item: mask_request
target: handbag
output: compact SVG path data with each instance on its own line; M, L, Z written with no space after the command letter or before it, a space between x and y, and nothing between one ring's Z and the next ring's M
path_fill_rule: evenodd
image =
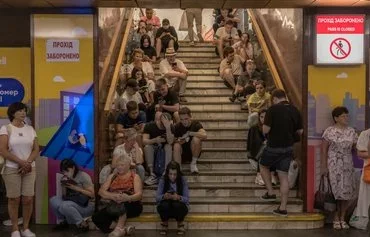
M324 211L328 211L331 212L336 210L336 201L332 192L331 186L330 184L327 176L322 176L320 180L319 190L315 193L315 197L314 208L317 209ZM325 188L325 182L327 182L328 186L327 184Z
M114 217L118 217L123 215L126 214L126 209L124 203L118 203L114 201L111 201L106 208L106 212L110 215Z
M365 165L363 169L363 181L367 183L370 183L370 163L366 165Z
M65 196L64 195L63 200L67 201L71 201L76 203L77 204L82 207L87 207L90 199L88 196L73 190L67 190L67 192Z
M1 173L2 173L5 163L5 159L4 157L0 155L0 169ZM8 136L8 141L9 141L12 129L11 131L11 127L9 123L7 126L6 124L6 128ZM8 145L9 147L9 144Z

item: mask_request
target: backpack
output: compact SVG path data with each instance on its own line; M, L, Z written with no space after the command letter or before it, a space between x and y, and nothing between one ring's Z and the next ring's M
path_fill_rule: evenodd
M163 174L165 170L165 164L166 156L164 148L164 145L161 144L159 145L154 146L154 165L153 170L157 177L161 177Z

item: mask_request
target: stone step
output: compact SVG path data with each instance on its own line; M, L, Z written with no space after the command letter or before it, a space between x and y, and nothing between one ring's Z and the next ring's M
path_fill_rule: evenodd
M196 49L200 47L208 47L206 48L210 47L214 48L215 47L213 43L211 42L196 42L194 46L190 45L189 42L190 41L179 41L179 50L181 50L181 48L187 47L191 48L195 48Z
M229 170L242 169L248 171L253 171L253 169L251 165L247 159L246 158L236 158L222 159L204 158L201 154L201 159L199 159L197 165L200 171L205 170ZM218 149L223 150L234 149L245 150L246 148L239 147L237 148L232 148L228 147L224 146L226 147L213 148L205 147L207 148L202 148L202 152L211 149ZM190 165L188 164L183 164L182 168L186 169L190 169Z
M219 119L215 119L209 118L211 119L206 118L208 119L196 119L198 120L202 123L203 127L207 129L210 128L233 128L246 129L247 122L246 119L231 119L225 118Z
M203 103L212 102L230 102L229 98L231 95L232 94L227 95L215 96L207 96L201 95L203 96L189 95L185 94L185 96L189 103L190 102L199 102Z
M180 59L187 57L198 58L219 58L214 51L212 52L178 52L176 57Z
M220 64L221 60L219 57L211 57L213 58L207 57L181 57L177 56L177 58L181 60L186 66L188 63L192 63L197 62L195 63L202 65L200 64L216 63Z
M211 63L206 62L202 64L195 64L194 61L193 62L187 63L185 63L186 68L189 69L199 69L197 70L206 69L212 69L217 71L217 70L219 67L220 63L218 62L209 62ZM154 69L159 69L159 64L157 63L158 64L153 64Z
M197 82L191 81L187 82L187 87L200 88L209 87L226 88L224 81L220 80L215 81Z
M201 102L187 102L181 103L182 108L183 107L185 106L191 109L191 110L210 111L216 111L223 112L238 111L238 113L241 109L240 104L238 103L233 103L229 101L230 102L205 102L207 103ZM244 111L244 113L246 113L247 114L248 113Z
M188 69L189 73L189 75L201 75L199 76L206 75L212 75L217 76L219 75L219 71L218 73L217 69ZM159 69L155 69L154 72L156 76L161 76L161 73Z
M203 198L205 197L190 197L190 212L203 213L214 213L221 212L225 213L246 212L259 212L270 213L278 207L279 201L272 202L268 202L264 201L259 198L247 197L215 197L208 199ZM292 213L303 212L303 204L302 200L295 198L289 198L288 200L287 211ZM143 204L143 213L157 213L155 202L155 198L143 198L142 202Z
M246 148L247 146L247 141L246 137L228 137L230 138L224 137L211 137L207 136L209 137L204 141L202 143L202 148L217 148L221 147L234 148Z
M223 81L223 79L221 79L219 75L215 76L205 76L203 75L199 76L189 75L187 79L188 82L193 82L193 81L197 82L201 81L204 82L211 81L209 82L219 81Z
M222 88L208 87L201 88L191 87L187 87L186 90L186 94L198 95L202 95L213 94L211 95L217 94L221 94L223 95L229 93L230 95L232 94L232 90L226 87Z
M257 198L261 201L260 197L266 193L266 187L257 185L251 182L250 183L244 182L245 183L227 182L206 182L190 183L189 181L189 194L190 198L197 197L205 198L206 197L220 197L224 198L229 197L240 197ZM154 185L150 186L145 186L143 192L143 197L150 198L154 200L158 186L159 185ZM297 189L293 189L289 191L289 197L293 198L297 197ZM274 194L279 195L279 186L274 186L273 188Z
M178 51L178 53L183 52L210 52L215 53L215 49L214 45L213 47L202 46L198 46L196 47L180 47Z
M192 107L189 106L190 110L191 108L193 118L197 120L210 119L242 119L247 120L249 114L244 111L239 112L239 111L231 111L233 110L227 111L228 110L224 111L220 112L221 111L205 111L193 110ZM240 111L240 106L239 105L239 109Z
M239 159L247 159L247 154L246 149L234 148L225 149L219 148L203 148L202 151L201 158L204 159L211 159L209 158L216 159L232 159L236 158Z
M209 137L219 136L224 137L247 137L247 130L245 129L232 129L223 128L219 129L206 129L207 135Z
M185 176L186 176L188 183L199 183L203 182L208 183L251 183L255 182L256 172L252 171L247 171L239 169L235 170L221 170L203 171L199 174L192 174L191 175L190 170L184 168L182 171L183 171Z

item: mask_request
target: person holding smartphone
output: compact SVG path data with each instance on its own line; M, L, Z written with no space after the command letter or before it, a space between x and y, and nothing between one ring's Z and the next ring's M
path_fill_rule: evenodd
M158 186L156 197L157 206L157 210L161 218L162 222L161 224L162 228L160 232L161 235L166 235L168 230L168 222L170 218L174 218L177 222L178 226L177 230L177 234L182 235L185 233L185 230L183 222L188 212L189 206L189 193L188 184L180 169L180 164L175 161L171 161L166 168L165 175L161 179Z

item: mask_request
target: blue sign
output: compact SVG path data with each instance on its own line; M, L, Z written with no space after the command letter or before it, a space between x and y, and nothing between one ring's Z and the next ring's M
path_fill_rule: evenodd
M24 87L19 81L13 78L0 78L0 107L7 107L11 104L15 102L20 102L23 100L25 92Z

